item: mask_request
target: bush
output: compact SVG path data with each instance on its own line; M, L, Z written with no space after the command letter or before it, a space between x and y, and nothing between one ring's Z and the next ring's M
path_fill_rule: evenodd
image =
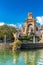
M19 40L23 40L32 39L33 37L33 35L29 35L31 36L23 36L19 37Z

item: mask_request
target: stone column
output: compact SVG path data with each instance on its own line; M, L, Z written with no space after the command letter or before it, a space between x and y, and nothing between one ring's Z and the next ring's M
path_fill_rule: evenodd
M6 45L6 35L4 35L4 42Z
M33 37L33 42L35 45L35 34Z

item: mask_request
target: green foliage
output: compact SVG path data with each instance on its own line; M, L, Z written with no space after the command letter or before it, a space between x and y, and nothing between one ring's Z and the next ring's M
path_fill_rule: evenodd
M10 40L14 39L13 34L11 33L15 33L17 31L15 27L10 26L6 25L2 25L4 26L0 26L0 40L4 41L2 40L4 40L4 35L6 35L7 41L12 41Z
M28 40L33 38L33 35L29 35L31 36L22 36L18 38L21 40Z

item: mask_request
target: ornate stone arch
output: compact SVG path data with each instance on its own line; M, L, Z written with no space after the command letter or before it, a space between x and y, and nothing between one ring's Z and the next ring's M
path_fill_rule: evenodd
M27 28L27 32L29 32L33 31L33 27L32 24L28 24Z

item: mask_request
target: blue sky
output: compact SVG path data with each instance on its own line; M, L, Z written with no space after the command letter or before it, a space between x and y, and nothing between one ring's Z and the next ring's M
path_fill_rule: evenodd
M7 24L13 24L17 25L18 23L23 24L26 18L27 18L27 14L30 12L32 12L34 17L34 18L38 19L38 21L39 23L39 21L43 23L42 21L43 19L43 0L0 0L0 23L3 22ZM40 18L38 18L38 17L39 17Z

